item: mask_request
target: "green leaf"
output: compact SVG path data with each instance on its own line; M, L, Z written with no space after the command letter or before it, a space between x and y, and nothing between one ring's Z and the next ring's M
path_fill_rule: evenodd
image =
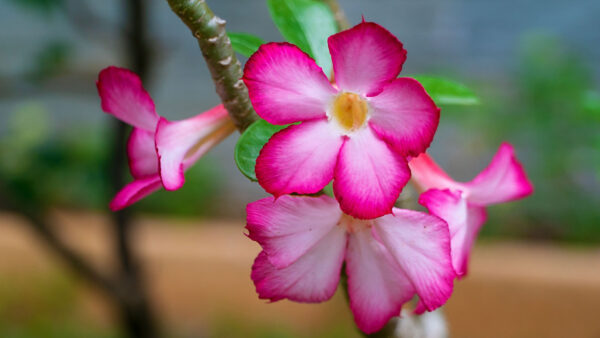
M273 134L287 127L287 125L282 126L278 125L272 125L264 120L260 119L248 127L240 137L235 148L235 161L239 169L245 176L254 181L257 181L255 170L256 160L262 147L266 144Z
M327 43L327 38L338 31L334 16L329 7L321 1L311 0L267 0L267 4L272 18L275 24L285 39L289 42L296 45L305 52L315 59L317 63L323 70L325 74L329 76L332 70L332 65Z
M264 40L256 36L250 34L242 33L229 32L228 35L231 41L234 51L242 55L249 57L258 50L261 45L265 43Z
M421 83L427 92L432 98L437 105L476 105L480 103L477 97L469 88L462 84L443 78L420 75L412 77Z

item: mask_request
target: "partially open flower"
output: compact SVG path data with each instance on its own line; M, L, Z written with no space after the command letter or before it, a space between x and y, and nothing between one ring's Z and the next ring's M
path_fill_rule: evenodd
M219 105L206 112L185 120L170 122L156 113L153 100L143 87L140 79L136 74L126 69L112 66L101 70L97 83L98 91L101 99L102 109L120 120L133 126L127 145L130 171L134 180L119 191L110 204L111 210L118 210L129 206L163 186L168 190L176 190L184 184L183 173L210 149L233 132L235 128L223 106Z
M351 310L359 328L368 333L376 332L384 326L391 317L399 315L403 304L418 295L425 309L432 310L444 304L451 295L455 273L452 267L450 255L450 238L447 224L439 218L425 213L410 210L394 209L393 213L373 220L359 220L344 214L335 200L327 196L314 197L285 195L275 199L271 197L251 203L247 206L247 226L249 237L259 243L263 250L255 260L252 270L252 277L260 298L275 301L285 298L301 302L322 302L332 297L339 283L342 266L345 262Z
M264 147L257 158L256 173L259 182L266 191L277 196L292 193L308 194L317 192L332 180L335 195L345 213L361 219L375 218L391 212L393 204L410 177L406 157L419 155L429 146L439 122L439 110L420 84L412 78L397 78L407 55L400 41L384 28L374 23L364 22L355 27L331 36L328 41L334 69L335 84L331 84L327 77L311 58L294 45L283 43L269 43L262 46L247 62L243 78L248 88L251 101L257 113L268 122L281 125L299 122L275 134Z
M466 275L469 255L474 241L486 218L486 206L509 201L525 197L533 192L533 187L521 165L515 157L513 147L507 143L503 143L489 165L471 181L466 183L457 182L452 179L426 154L422 154L408 162L412 172L412 179L421 191L425 191L420 197L419 202L428 208L431 213L447 221L450 229L451 239L452 258L453 264L458 276Z

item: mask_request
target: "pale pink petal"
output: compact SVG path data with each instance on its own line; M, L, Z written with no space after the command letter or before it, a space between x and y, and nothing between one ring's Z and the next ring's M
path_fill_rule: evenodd
M485 219L485 209L480 207L468 206L467 202L460 191L431 189L420 195L419 203L427 207L430 213L441 218L447 222L450 231L452 263L456 272L459 277L466 275L469 255L478 232Z
M486 205L505 202L525 197L533 192L533 187L526 174L521 164L515 156L513 147L507 143L503 143L487 168L485 169L470 182L465 184L468 194L467 200L471 203L481 205Z
M270 263L266 253L262 251L256 259L252 268L251 278L254 282L259 298L274 301L286 298L297 302L322 302L332 297L338 285L347 241L347 237L344 229L340 227L335 227L314 246L292 264L282 269L278 269Z
M400 193L411 176L405 159L391 150L385 142L377 138L369 128L365 128L352 134L342 147L335 170L333 187L334 193L342 209L345 213L361 219L372 219L391 212L393 206Z
M158 158L155 145L154 137L154 133L140 128L133 128L128 140L127 146L127 150L130 172L135 179L158 174Z
M415 289L383 245L374 238L369 230L363 230L350 235L346 257L346 268L350 306L357 326L363 331L368 334L379 331L392 317L399 315L403 304L411 299L415 293Z
M374 220L375 229L381 241L405 274L411 282L424 305L427 310L431 311L443 305L448 299L452 292L454 279L456 275L452 265L451 257L450 236L447 223L435 216L411 210L394 209L392 215L387 215Z
M100 98L103 111L113 115L120 120L133 126L139 128L154 132L159 118L155 111L155 107L152 99L143 87L140 79L136 74L126 69L112 66L102 70L96 83Z
M247 228L251 239L257 241L268 255L270 263L278 268L283 268L294 262L308 251L337 225L342 214L335 200L325 195L317 197L295 196L285 195L276 199L270 197L256 201L247 205Z
M406 57L406 52L403 48L402 44L397 38L384 28L375 23L369 22L362 22L352 28L330 36L328 40L329 49L332 57L335 80L341 90L361 94L366 96L377 93L385 82L395 79L400 72Z
M216 144L232 133L235 129L223 105L219 105L208 111L188 119L171 122L161 117L156 130L155 143L158 154L160 174L165 190L178 190L184 183L184 171Z
M380 94L369 99L369 103L371 110L371 116L369 123L379 137L385 140L395 149L403 155L417 156L428 148L433 138L439 124L440 112L421 84L412 78L400 78L386 84Z
M247 87L252 104L258 115L272 124L284 124L324 117L327 109L337 91L333 88L328 79L319 66L306 54L297 47L288 43L268 43L263 45L250 57L245 66L243 80Z
M129 206L157 190L161 188L161 183L159 175L154 175L143 178L139 178L128 184L120 190L110 203L109 206L114 212Z
M324 119L322 120L304 122L298 125L293 125L273 135L261 151L256 162L256 174L259 184L268 192L277 196L292 193L308 194L317 192L330 182L333 177L333 173L339 151L343 143L343 137L336 133L333 126Z
M413 181L417 187L422 192L433 188L442 189L448 188L453 189L461 189L462 185L456 182L445 173L427 153L423 153L416 157L412 158L409 162L409 166L411 171Z

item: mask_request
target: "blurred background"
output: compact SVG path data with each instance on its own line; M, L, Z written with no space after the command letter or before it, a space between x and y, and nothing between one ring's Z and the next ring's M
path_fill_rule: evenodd
M464 83L476 93L482 102L479 106L443 109L441 123L429 153L456 179L468 181L486 166L502 141L512 142L536 189L527 200L491 207L467 278L459 283L446 311L452 335L458 337L600 337L600 324L592 317L600 310L600 43L600 1L518 0L492 1L462 0L339 0L351 23L359 23L361 15L386 27L402 41L409 54L402 73L439 75ZM132 20L127 0L0 0L0 177L5 194L36 208L50 211L43 216L59 225L57 230L68 243L101 267L110 267L113 242L107 205L112 195L111 172L115 126L110 116L102 113L95 85L98 72L108 65L131 67L131 42L124 33ZM259 248L243 236L245 204L266 194L237 171L232 155L237 133L208 154L186 174L186 185L177 192L159 191L134 206L132 223L138 225L133 246L140 253L152 304L165 332L174 337L260 337L357 336L342 295L321 306L288 303L266 304L255 297L248 270ZM26 220L13 213L0 213L0 337L122 337L112 305L68 268L27 230ZM144 57L144 84L154 99L158 113L170 119L187 118L220 103L196 42L164 0L145 0L143 4L147 50ZM282 41L263 0L208 0L214 12L228 21L228 31L252 33L268 41Z

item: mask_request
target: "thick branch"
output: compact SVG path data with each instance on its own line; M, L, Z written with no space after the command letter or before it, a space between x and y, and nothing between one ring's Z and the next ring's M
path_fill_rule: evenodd
M241 66L235 55L225 29L225 20L214 15L204 0L168 0L170 7L188 27L196 38L211 74L218 94L238 129L242 131L258 118L253 109L249 98L247 89L241 79L242 75Z

